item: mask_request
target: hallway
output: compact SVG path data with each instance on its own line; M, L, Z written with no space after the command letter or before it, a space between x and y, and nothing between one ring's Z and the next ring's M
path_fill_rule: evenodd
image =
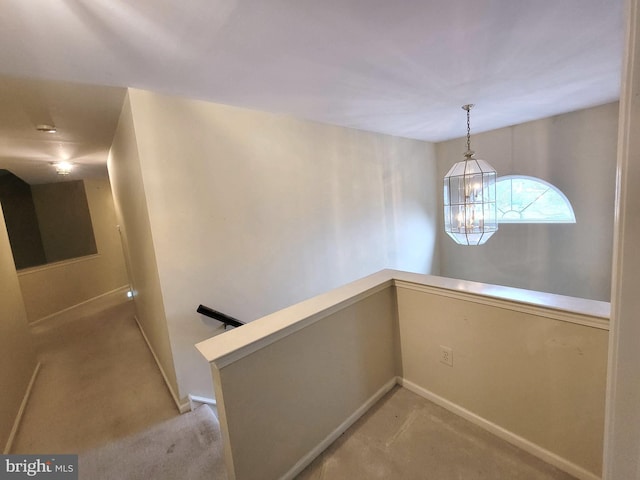
M133 302L127 302L90 316L71 321L55 321L34 327L32 331L38 349L41 366L11 451L16 454L79 453L134 434L168 419L178 416L178 412L154 360L135 321Z

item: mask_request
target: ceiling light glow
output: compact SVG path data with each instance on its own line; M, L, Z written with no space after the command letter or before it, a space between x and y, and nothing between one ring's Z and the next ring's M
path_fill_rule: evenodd
M53 164L56 169L57 174L60 175L69 175L71 172L73 168L73 164L69 162L63 161L61 161Z

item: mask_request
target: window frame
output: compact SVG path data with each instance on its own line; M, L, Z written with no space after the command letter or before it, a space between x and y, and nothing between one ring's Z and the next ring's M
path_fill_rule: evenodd
M517 175L507 175L496 178L496 201L497 219L499 224L576 224L576 219L575 212L571 203L565 194L558 188L552 184L544 180L537 177L515 174ZM524 219L520 218L516 219L503 219L503 211L498 203L498 195L497 191L499 182L508 180L510 181L517 180L527 180L544 185L547 189L539 198L550 189L557 194L564 202L571 216L571 219L553 220L555 219ZM537 198L521 211L520 215L531 205L537 201ZM512 182L509 190L513 193Z

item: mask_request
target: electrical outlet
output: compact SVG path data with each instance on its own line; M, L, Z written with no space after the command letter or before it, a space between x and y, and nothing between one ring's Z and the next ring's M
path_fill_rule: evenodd
M449 366L453 367L453 355L452 350L450 347L442 346L441 344L440 349L440 362Z

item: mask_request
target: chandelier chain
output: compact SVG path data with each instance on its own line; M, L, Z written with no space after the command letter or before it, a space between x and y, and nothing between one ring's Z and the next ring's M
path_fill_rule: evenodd
M469 151L471 150L470 145L470 108L468 108L467 110L466 108L467 116L467 151Z
M468 104L461 107L467 112L467 150L465 153L465 158L470 159L472 158L474 153L471 149L470 144L470 109L475 105L471 104Z

